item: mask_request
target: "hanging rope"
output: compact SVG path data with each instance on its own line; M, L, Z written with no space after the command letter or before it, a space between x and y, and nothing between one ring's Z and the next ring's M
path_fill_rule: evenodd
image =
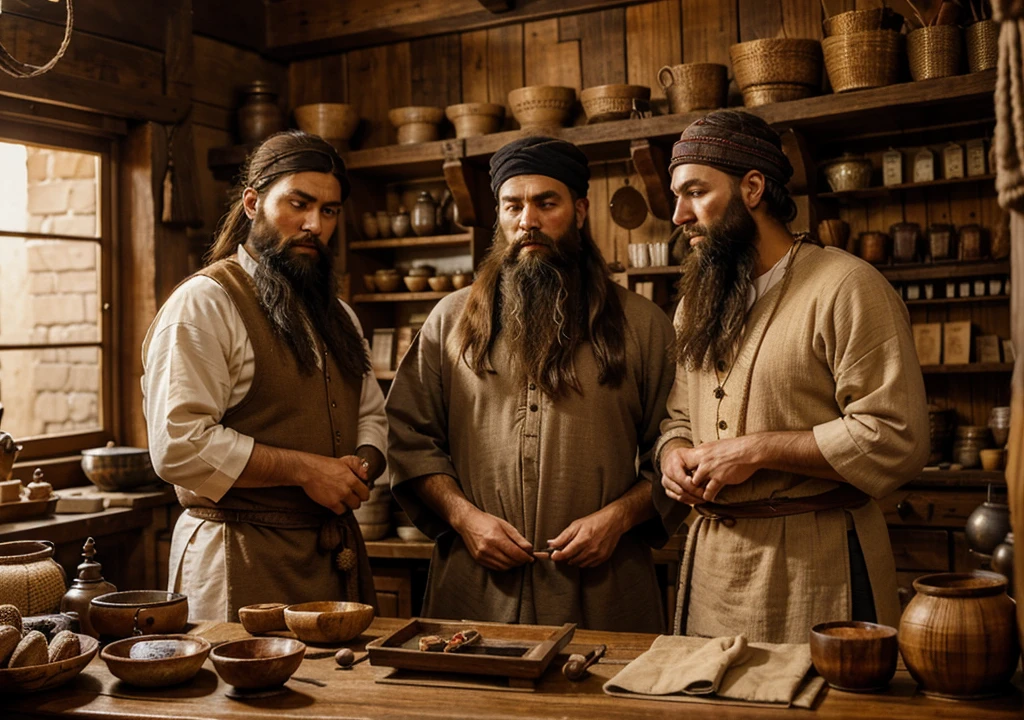
M23 63L14 58L0 43L0 69L12 76L18 78L29 78L44 74L53 68L64 55L69 44L72 32L73 22L73 11L72 0L66 0L67 11L64 37L57 53L45 65L39 66Z

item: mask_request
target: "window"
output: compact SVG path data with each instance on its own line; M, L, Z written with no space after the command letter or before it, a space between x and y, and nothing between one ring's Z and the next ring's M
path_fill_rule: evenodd
M25 446L20 461L62 454L100 445L114 434L114 356L112 340L113 245L111 207L112 147L109 141L59 130L5 124L0 133L0 401L4 409L0 427Z

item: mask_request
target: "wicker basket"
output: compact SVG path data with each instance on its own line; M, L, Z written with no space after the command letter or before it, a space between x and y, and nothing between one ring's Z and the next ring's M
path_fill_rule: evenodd
M742 90L745 107L753 107L773 103L803 99L811 96L815 90L807 85L788 83L770 83L750 86Z
M982 20L967 27L964 31L966 42L969 71L973 73L996 67L998 56L998 48L999 24L993 20Z
M907 37L907 47L911 76L915 81L952 76L959 73L962 41L960 27L953 25L938 25L920 28L909 33Z
M662 67L656 76L667 97L671 114L679 114L699 110L707 110L725 107L728 93L728 68L724 65L712 63L689 63Z
M856 10L840 13L827 18L823 22L824 38L835 36L887 29L897 31L901 30L904 20L903 16L889 8L878 8L862 10Z
M821 45L818 40L808 39L775 38L750 41L731 45L729 51L736 82L741 90L754 86L774 84L798 84L818 89L821 82L822 54Z
M885 86L898 83L899 63L904 35L892 30L871 31L831 36L822 40L825 66L834 92L839 93L852 90Z

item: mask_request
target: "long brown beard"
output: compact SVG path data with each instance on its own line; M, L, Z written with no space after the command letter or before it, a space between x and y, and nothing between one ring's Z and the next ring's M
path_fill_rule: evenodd
M581 344L590 342L598 367L598 383L618 387L626 373L624 326L625 317L608 269L586 227L581 232L574 224L558 242L539 233L511 240L497 227L491 249L483 261L459 321L460 357L478 376L494 370L489 357L498 333L509 332L512 370L520 381L530 378L548 397L557 398L572 390L583 392L575 367L575 354ZM531 251L519 258L524 240L546 244L549 250Z
M685 258L678 287L683 309L682 321L676 329L676 361L688 369L711 370L717 361L728 358L742 331L747 310L748 295L757 256L755 244L757 225L739 195L734 193L721 220L708 226L695 226L686 229L686 237L702 235L703 239Z
M360 379L370 368L359 333L348 314L338 301L337 285L333 269L333 255L312 236L299 236L282 243L280 234L268 223L260 208L253 222L247 241L258 253L258 264L253 278L259 300L275 332L291 349L303 374L312 374L318 370L319 343L314 343L314 338L319 338L345 374L352 380ZM292 249L295 244L312 244L317 250L318 256L313 258L295 254Z

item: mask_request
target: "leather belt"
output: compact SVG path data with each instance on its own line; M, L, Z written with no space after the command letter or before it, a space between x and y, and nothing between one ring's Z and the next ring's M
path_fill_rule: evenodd
M325 516L318 516L306 513L296 512L252 510L235 510L194 506L188 508L187 512L192 516L198 519L224 523L245 523L260 526L285 529L314 528L320 528L329 518Z
M729 504L705 503L692 507L697 513L712 520L733 521L740 519L759 519L781 517L835 509L859 507L871 500L867 494L851 485L844 484L832 490L811 496L794 498L783 497Z

